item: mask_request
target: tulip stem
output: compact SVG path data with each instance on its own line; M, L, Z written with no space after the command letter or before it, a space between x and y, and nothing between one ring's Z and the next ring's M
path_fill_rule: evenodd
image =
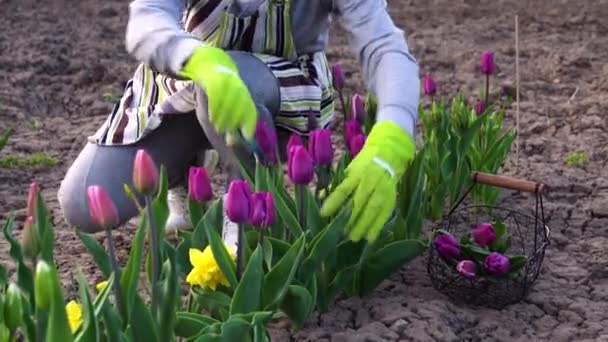
M243 238L243 226L242 224L238 224L237 243L237 267L236 271L237 281L240 281L241 276L242 272L243 254L244 253Z
M343 134L347 133L346 132L346 122L348 121L347 119L348 113L347 115L347 110L344 99L342 89L338 90L339 98L341 105L343 113Z
M112 289L114 293L115 299L120 312L124 312L122 297L120 286L121 271L117 261L116 256L112 234L112 228L106 227L105 231L106 235L107 242L107 246L109 253L111 265L114 274L114 278L112 282Z
M490 78L490 74L486 75L486 80L485 95L485 99L484 103L487 109L487 106L489 106L488 99L489 101L489 90Z
M307 211L306 205L305 186L303 185L296 185L296 192L298 211L298 216L300 225L302 230L305 231L307 222L306 221L306 209Z
M152 290L152 312L154 317L157 317L159 294L158 282L159 278L160 264L159 255L160 251L159 240L158 242L159 235L157 229L156 224L153 213L151 196L147 195L145 196L146 208L150 225L151 244L152 264L152 280L151 284Z

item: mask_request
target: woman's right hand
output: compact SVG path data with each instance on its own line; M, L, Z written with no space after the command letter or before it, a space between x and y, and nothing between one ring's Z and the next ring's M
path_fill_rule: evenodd
M195 82L205 90L208 100L209 120L220 134L240 130L244 137L248 140L253 138L257 121L257 113L255 105L247 87L242 80L235 64L229 55L220 48L204 46L197 48L181 70L181 75Z

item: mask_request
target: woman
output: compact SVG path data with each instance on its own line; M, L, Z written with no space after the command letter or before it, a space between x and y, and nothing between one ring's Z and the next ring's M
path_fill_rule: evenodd
M253 160L247 152L226 146L224 134L239 132L248 140L252 137L258 119L273 123L283 145L289 132L307 135L309 113L313 113L319 126L327 127L334 116L334 110L331 74L325 54L330 26L335 19L345 30L368 87L378 98L378 122L372 130L363 149L349 167L346 179L327 199L322 209L322 215L330 216L352 196L353 205L351 239L374 239L393 208L396 182L415 153L413 141L419 95L418 66L408 50L402 31L396 27L387 12L385 0L136 0L131 3L126 36L127 49L141 64L108 119L78 157L66 175L59 192L59 199L68 223L87 232L93 232L86 207L86 187L94 184L103 186L116 203L122 223L137 214L136 208L123 192L123 183L131 184L132 161L137 149L145 148L158 164L166 165L171 184L180 180L200 150L214 148L227 165L234 165L234 157L250 166Z

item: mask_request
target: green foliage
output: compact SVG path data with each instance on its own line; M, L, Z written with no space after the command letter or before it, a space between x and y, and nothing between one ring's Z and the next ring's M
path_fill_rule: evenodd
M587 153L583 151L575 151L577 152L572 152L567 155L563 158L564 165L571 168L582 168L586 167L589 163L589 157Z
M30 155L8 155L0 158L0 167L5 168L13 169L22 168L50 168L56 166L58 163L58 159L47 154L43 152L37 152Z

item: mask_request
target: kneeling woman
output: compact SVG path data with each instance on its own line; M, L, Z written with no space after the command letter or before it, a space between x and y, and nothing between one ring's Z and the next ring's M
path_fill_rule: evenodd
M349 167L345 180L325 201L322 213L329 216L352 197L355 239L375 237L387 219L386 198L395 194L397 180L405 170L414 153L413 138L419 98L419 76L416 61L409 53L403 32L395 26L387 11L385 0L136 0L131 3L126 36L127 50L141 63L126 87L124 94L104 123L71 166L59 190L59 199L65 218L70 225L87 232L94 232L86 205L86 190L89 185L102 185L117 205L122 224L137 214L137 209L123 192L123 184L131 184L132 162L137 149L146 149L158 165L165 164L172 186L181 181L200 150L215 149L226 165L232 166L236 157L246 165L252 165L253 157L246 152L226 145L223 134L239 131L247 138L251 138L258 120L266 120L275 127L281 144L285 144L288 133L309 134L308 113L313 113L319 126L328 127L334 115L331 73L325 54L330 26L334 20L341 25L360 64L363 77L368 87L378 98L378 120L361 151ZM173 216L183 209L172 205Z

